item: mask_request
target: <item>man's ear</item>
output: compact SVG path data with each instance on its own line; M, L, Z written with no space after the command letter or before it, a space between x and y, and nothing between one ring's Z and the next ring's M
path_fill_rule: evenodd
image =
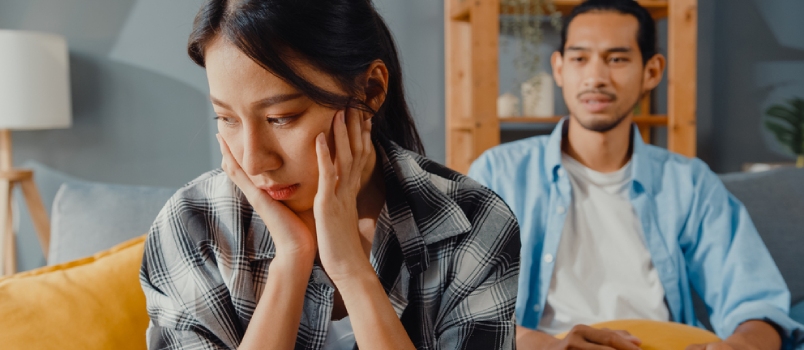
M563 87L563 56L559 51L555 51L551 56L551 62L553 77L558 87Z
M660 82L661 82L666 65L666 61L663 55L657 53L646 62L643 72L643 92L648 92L657 87Z
M385 100L388 86L389 73L386 64L381 60L375 60L369 67L366 73L364 82L364 90L365 102L372 110L377 111L381 107Z

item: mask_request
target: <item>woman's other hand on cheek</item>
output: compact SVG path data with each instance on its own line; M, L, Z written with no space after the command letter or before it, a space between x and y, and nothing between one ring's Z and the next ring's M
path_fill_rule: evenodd
M297 261L311 262L315 259L316 249L315 236L298 216L281 202L273 199L269 194L257 187L243 170L231 152L226 142L219 133L217 137L223 158L221 166L228 176L243 193L256 212L266 225L276 246L277 259L286 260L290 263Z
M336 285L341 281L367 273L375 274L361 243L358 225L357 196L361 187L361 174L371 155L371 128L370 119L364 117L364 112L351 108L347 112L339 111L333 121L333 128L335 151L334 162L323 132L316 137L316 145L319 173L318 191L314 203L314 208L319 254L324 269Z

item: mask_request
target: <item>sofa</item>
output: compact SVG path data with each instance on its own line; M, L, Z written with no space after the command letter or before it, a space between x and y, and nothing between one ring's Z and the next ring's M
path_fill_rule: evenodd
M9 296L23 298L34 307L11 306L25 317L37 317L37 312L48 314L48 330L40 330L41 326L19 327L18 323L33 322L24 318L5 322L17 325L8 329L0 320L0 343L12 333L17 341L39 341L37 348L69 349L74 348L90 348L141 349L145 348L144 329L147 325L147 315L144 309L144 297L139 287L136 274L141 260L143 236L159 211L175 189L95 183L78 180L35 164L38 183L45 201L52 197L51 215L52 219L51 250L47 260L47 267L22 274L21 280L41 278L66 267L67 272L56 276L59 282L45 281L36 283L71 283L80 290L73 299L63 300L68 293L51 291L42 296ZM804 319L804 214L804 169L785 168L759 173L737 173L720 176L726 187L744 203L791 291L792 303L791 315L801 323ZM66 346L63 342L72 340L76 332L94 334L88 341ZM53 299L70 307L35 308L39 306L39 299ZM8 303L3 302L7 280L0 280L0 313L9 311ZM112 290L112 294L93 296L95 285ZM706 308L698 301L697 313L706 324ZM91 319L85 325L71 317L79 313ZM106 309L113 317L93 317ZM124 287L129 293L121 296L113 291ZM114 264L125 264L117 270L107 268ZM72 308L75 302L89 307ZM48 191L58 188L55 194Z

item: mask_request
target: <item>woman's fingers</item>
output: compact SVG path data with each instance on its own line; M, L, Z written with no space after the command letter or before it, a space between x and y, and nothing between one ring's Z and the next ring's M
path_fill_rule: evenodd
M337 176L340 178L347 178L351 172L352 158L353 160L349 138L349 132L346 123L346 115L345 111L339 111L336 116L333 122L333 133L335 148L335 162L337 166Z
M330 151L326 143L326 139L323 132L316 137L316 150L318 162L319 178L318 194L317 197L327 192L332 192L335 186L336 177L336 173L334 165L331 160Z
M361 132L364 153L365 157L363 157L363 164L361 170L368 162L370 154L370 150L372 146L371 141L371 135L372 123L371 118L366 118L362 123L362 134Z
M216 134L219 143L222 156L222 161L221 165L223 169L234 183L249 197L255 195L259 190L251 181L242 169L237 161L232 154L227 144L220 134Z
M358 176L363 167L359 167L359 162L362 158L363 152L364 151L362 141L362 129L364 112L355 108L349 108L347 111L347 123L349 134L349 139L351 151L353 157L352 172Z

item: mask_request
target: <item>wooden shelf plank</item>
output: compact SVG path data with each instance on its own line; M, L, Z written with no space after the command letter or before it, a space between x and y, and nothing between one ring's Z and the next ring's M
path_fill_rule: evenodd
M455 2L453 2L453 7L450 14L450 18L455 21L461 21L468 22L470 18L471 12L471 0L450 0Z
M501 124L556 124L564 117L558 116L553 117L511 117L499 118ZM655 115L657 116L638 117L634 117L634 121L637 125L644 126L666 126L668 123L668 117L665 115Z
M666 18L668 15L668 0L639 0L637 2L649 11L654 19ZM583 0L553 0L557 11L561 13L565 16L569 15L574 7L577 6L583 2ZM517 14L516 10L505 6L501 6L500 14ZM468 8L465 15L468 20ZM469 1L470 0L464 0L464 4ZM452 19L456 19L454 15Z

